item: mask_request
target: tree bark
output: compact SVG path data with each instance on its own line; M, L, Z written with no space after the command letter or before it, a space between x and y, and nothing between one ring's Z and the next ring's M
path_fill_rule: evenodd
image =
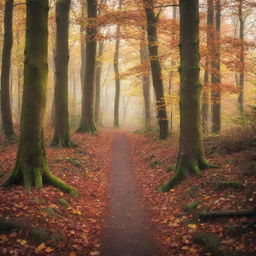
M97 29L96 21L97 13L97 0L87 0L87 13L89 21L86 26L86 62L85 66L86 66L84 77L84 81L82 95L82 116L78 132L92 132L92 133L96 132L96 128L94 122L94 80L95 76L96 58L96 47L97 43L96 39Z
M166 184L160 187L159 186L159 191L166 192L186 177L188 173L196 174L201 176L201 169L210 167L205 157L202 141L201 107L201 95L202 87L199 81L199 74L200 68L199 63L200 59L199 52L199 0L180 0L180 60L181 58L180 70L180 132L179 153L176 170L172 179Z
M255 216L256 214L256 207L255 207L251 209L238 210L222 211L217 211L201 213L199 216L199 219L201 222L204 221L211 219L219 218L224 217L246 217Z
M96 64L96 79L95 83L96 89L95 106L95 123L98 124L100 120L100 107L101 89L101 83L102 65L102 61L101 59L103 54L104 46L104 41L99 41L98 46L98 58Z
M209 129L209 98L210 100L209 93L210 88L209 83L210 85L209 77L211 74L212 52L211 54L212 48L213 33L214 11L214 7L213 0L207 0L207 4L208 8L207 13L207 54L205 63L204 84L203 90L202 107L202 122L203 132L208 133Z
M13 170L7 179L1 185L6 186L22 183L27 191L30 191L31 187L41 188L44 184L50 184L68 192L73 192L74 188L65 184L64 182L54 176L50 171L47 162L44 143L43 127L46 99L46 89L48 70L48 64L47 60L48 50L48 10L49 12L48 0L26 0L26 4L27 8L25 50L24 71L24 87L22 103L21 131L15 168Z
M114 122L113 126L117 129L120 125L119 121L120 117L119 118L120 99L120 86L119 67L119 58L120 40L120 24L117 24L116 31L116 40L114 58L114 63L115 81L115 92L114 111ZM122 7L122 0L119 0L119 5L118 10L120 11Z
M69 14L70 10L71 0L57 0L56 5L56 45L55 68L55 85L54 89L55 117L55 130L52 143L53 146L64 147L73 147L70 137L69 121L68 100L68 73L69 51Z
M158 50L157 27L157 18L154 12L154 4L152 0L143 0L146 15L147 23L148 45L151 67L153 83L156 99L157 117L160 129L160 136L159 134L160 139L165 139L169 136L168 121L167 116L166 105L164 95L164 90L162 76L162 70L159 57Z
M55 114L55 130L52 143L53 146L64 147L73 147L70 137L69 121L68 100L68 73L69 51L69 14L70 10L71 0L58 0L56 3L56 45L55 68L55 83L54 92Z
M244 26L243 7L243 0L239 0L238 7L238 14L240 27L239 30L239 36L241 45L240 52L240 64L241 66L239 74L239 86L238 105L239 111L241 116L245 115L244 114L244 70L245 66L244 59Z
M80 32L80 36L81 54L81 66L80 71L81 87L83 92L84 82L85 67L86 55L86 45L85 41L86 35L86 26L84 21L82 20L87 16L86 11L86 0L82 0L81 17Z
M5 0L4 23L4 39L2 55L2 61L1 84L1 103L2 123L4 132L6 137L9 138L14 135L14 131L13 127L11 107L10 96L10 79L11 57L11 53L13 42L13 31L12 26L13 20L12 22L13 16L13 6L14 0Z
M145 126L145 130L146 132L150 131L151 127L151 123L150 104L150 81L149 72L144 72L146 73L142 75L143 93L144 103L144 114ZM148 50L145 44L145 33L146 32L142 31L142 37L140 41L140 60L142 65L146 65L145 64L149 59L149 55Z
M215 27L216 25L214 40L214 45L213 49L214 53L212 67L212 88L211 93L212 123L212 132L215 133L220 133L221 129L221 83L220 62L220 40L221 18L221 5L220 0L215 0L215 8L216 12L215 23L216 21Z

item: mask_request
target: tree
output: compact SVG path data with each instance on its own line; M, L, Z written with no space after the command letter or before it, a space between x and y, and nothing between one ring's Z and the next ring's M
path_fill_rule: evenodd
M96 124L100 122L100 107L101 89L101 81L102 65L102 61L101 59L103 55L104 47L104 41L99 41L98 44L98 56L96 66L96 75L95 80L96 78L95 85L96 89L95 102L95 122Z
M193 173L201 176L201 170L210 167L210 165L205 158L202 140L201 111L201 95L202 87L199 82L199 76L200 68L199 63L200 59L199 52L199 0L180 0L180 60L181 58L180 68L180 133L179 152L177 164L174 176L168 183L160 187L159 190L165 192L169 191L174 186L186 177L188 173Z
M96 39L97 29L96 23L97 11L97 0L87 0L87 9L88 21L86 27L86 55L84 81L82 93L82 116L78 132L95 132L96 128L94 122L94 80L95 76L96 58L96 49L97 43Z
M114 63L115 81L115 92L114 111L114 125L112 125L116 128L118 128L120 124L119 123L119 110L120 94L120 90L119 63L119 58L120 40L120 28L121 30L120 24L117 24L116 31L116 40L114 58ZM118 10L120 11L122 7L122 2L123 1L119 0L119 5Z
M2 61L1 84L1 105L2 123L5 135L8 138L12 137L14 134L10 99L10 79L11 57L11 53L13 42L13 31L12 27L13 11L13 6L14 0L5 0L4 23L4 41L2 55Z
M207 54L205 62L204 84L203 92L202 113L202 123L203 131L207 133L209 129L209 88L210 90L209 83L210 85L209 76L210 78L209 73L211 73L211 67L212 53L211 55L212 47L213 30L214 14L214 7L213 0L207 0Z
M68 100L68 73L69 51L69 16L71 0L57 0L56 5L56 45L55 68L55 85L54 92L55 114L55 130L52 145L62 147L72 147L72 143L70 138L69 123Z
M155 14L154 9L154 4L152 0L143 0L147 23L148 45L149 54L150 60L153 83L156 99L157 116L160 129L160 133L159 138L163 139L167 138L169 135L168 122L166 109L166 105L164 95L164 90L162 76L162 71L158 51L157 27L157 22L158 18Z
M244 43L244 26L245 20L243 12L243 0L239 0L238 3L238 8L239 28L239 38L241 42L240 54L239 59L241 67L240 69L238 83L239 89L238 102L238 106L240 114L242 117L244 114L244 76L245 62Z
M150 78L148 72L143 72L142 77L143 90L144 106L145 126L145 130L148 131L149 131L151 127L151 123L150 104ZM146 32L142 31L142 37L140 40L140 60L142 65L145 65L145 62L147 62L149 58L148 50L145 44L145 33Z
M49 169L47 162L44 143L43 124L44 120L46 97L46 88L48 72L48 12L49 8L48 4L48 0L26 0L27 11L26 26L25 52L24 69L24 86L22 103L21 124L21 130L17 155L16 164L9 176L1 185L6 186L22 183L28 192L32 186L40 188L45 184L50 184L68 192L73 192L74 188L68 185L53 175Z
M212 73L212 84L211 97L212 119L212 132L216 133L220 133L221 129L221 88L220 86L221 82L220 61L220 40L221 18L221 5L220 0L215 0L215 8L216 12L215 17L215 32L213 47L213 52Z

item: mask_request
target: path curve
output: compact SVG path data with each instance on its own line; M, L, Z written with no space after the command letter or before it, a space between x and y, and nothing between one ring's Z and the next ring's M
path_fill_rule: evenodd
M105 230L102 241L101 256L157 256L153 240L150 235L151 231L150 224L146 211L143 207L141 196L131 169L131 165L129 139L125 133L119 132L115 132L112 143L112 165L110 185L110 204L109 215L106 220L105 226Z

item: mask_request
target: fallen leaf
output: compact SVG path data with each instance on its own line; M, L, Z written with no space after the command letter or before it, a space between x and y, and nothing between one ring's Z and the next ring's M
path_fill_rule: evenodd
M41 243L37 248L36 246L35 252L38 253L45 248L46 248L46 247L45 243Z
M188 224L188 226L190 229L194 229L194 231L197 227L197 225L195 224Z
M98 251L92 251L94 252L90 252L90 254L91 256L95 256L100 255L100 252Z
M54 251L54 249L50 247L47 247L43 250L48 253L49 253L53 251Z
M27 241L25 240L19 239L15 240L20 244L23 245L27 244Z

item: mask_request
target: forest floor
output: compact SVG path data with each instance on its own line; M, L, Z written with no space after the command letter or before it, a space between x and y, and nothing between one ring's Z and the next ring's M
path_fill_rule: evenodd
M207 158L221 167L207 170L202 178L190 177L168 193L158 193L156 188L170 179L173 174L173 169L176 162L178 143L177 138L172 137L165 141L159 141L153 136L149 135L129 133L124 139L121 135L120 142L115 142L116 137L120 136L119 131L106 130L100 132L98 136L87 134L73 134L73 141L79 146L74 149L59 149L47 147L47 153L49 165L54 174L76 187L80 194L80 197L73 197L52 187L46 187L38 191L34 189L30 194L25 193L21 186L6 189L0 188L0 255L13 256L47 255L58 256L81 256L106 255L101 252L101 245L105 238L109 236L108 222L111 215L111 202L113 194L129 188L120 174L118 178L118 169L122 167L123 161L117 163L116 169L112 166L114 161L113 155L126 158L128 169L123 170L132 182L138 198L135 204L140 217L143 213L148 221L143 224L149 239L151 233L158 249L152 256L160 255L167 256L175 255L180 256L231 255L252 256L256 254L256 245L255 238L256 232L255 217L223 218L202 223L198 223L198 214L203 211L248 209L255 206L256 198L256 143L247 138L231 137L211 137L205 140ZM15 163L17 144L6 144L4 138L0 136L0 183L12 169ZM121 212L127 210L126 206L131 197L125 198L124 194L118 198L123 203L120 207ZM15 224L16 228L12 226L9 230L3 230L1 223L2 219ZM202 246L204 242L194 239L198 233L207 233L203 240L209 242L206 246ZM237 182L226 186L227 181ZM112 186L121 182L123 186ZM134 173L129 172L129 165ZM128 215L133 215L133 210Z

